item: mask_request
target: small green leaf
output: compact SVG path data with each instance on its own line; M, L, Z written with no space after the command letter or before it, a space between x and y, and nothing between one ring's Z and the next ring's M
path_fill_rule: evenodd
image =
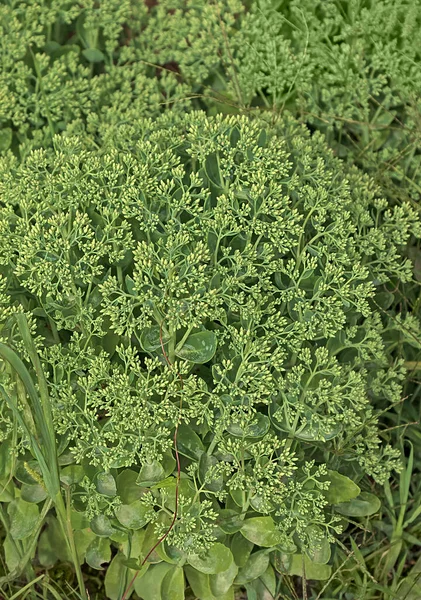
M168 331L162 326L162 331L160 326L156 325L143 329L140 338L140 343L142 347L146 352L151 353L159 349L164 345L168 343L171 337ZM162 336L162 345L161 342L161 334Z
M187 425L181 424L178 429L177 443L178 451L182 454L191 459L195 460L199 460L201 455L205 450L205 448L199 436Z
M233 554L235 562L239 567L244 567L247 562L249 558L254 545L252 542L244 538L240 533L236 533L233 537L231 541L231 550Z
M214 597L210 589L209 576L202 573L198 571L192 567L186 566L184 569L190 586L192 590L195 597L201 600L214 600Z
M233 561L228 569L222 572L217 574L209 575L209 582L211 591L214 596L218 597L228 592L232 585L238 573L238 566Z
M37 556L38 560L42 566L49 567L53 565L58 561L71 561L71 558L66 541L59 523L57 519L51 515L46 518L47 525L42 532L38 541L37 552Z
M85 559L88 564L93 568L99 570L103 570L103 564L110 562L111 558L111 554L110 543L109 539L101 537L96 537L89 545L86 551Z
M97 474L96 481L96 488L99 493L106 496L113 497L117 495L117 491L116 482L112 474L106 472L102 472Z
M174 566L171 570L166 573L163 579L161 589L161 596L162 600L184 600L185 596L184 591L185 587L184 582L184 575L183 568L178 566Z
M350 501L351 500L359 495L361 491L359 487L352 480L336 471L329 470L327 475L325 476L325 480L330 481L330 485L328 489L323 492L329 504L337 504Z
M33 477L30 473L31 471L37 474L41 479L41 471L37 461L32 460L25 462L20 460L17 464L17 467L14 476L16 479L22 483L26 483L30 485L39 483L39 481Z
M310 543L310 547L308 548L306 553L312 562L322 564L326 564L330 560L331 552L330 544L320 527L316 525L310 525L306 530Z
M108 537L112 535L116 531L113 527L110 520L103 514L99 514L92 519L90 523L90 527L95 534L101 537Z
M29 536L34 532L39 516L39 510L37 505L18 498L9 503L7 510L10 518L10 528L9 532L12 538L16 540L22 540Z
M21 498L27 502L39 503L46 499L48 495L45 489L42 485L38 484L32 485L26 484L22 484L21 491Z
M214 332L208 331L203 331L189 336L181 348L176 347L176 355L183 360L187 360L196 364L203 364L211 360L216 351L217 345L217 338Z
M136 291L136 286L135 282L130 275L126 275L125 280L127 290L130 295L137 296L138 294L137 289Z
M85 560L85 556L88 548L95 538L95 534L90 529L86 528L79 530L75 531L74 536L75 545L78 558L79 564L83 564ZM69 563L71 561L70 556L68 560Z
M228 427L228 431L233 435L237 437L260 438L264 436L269 430L270 426L270 421L269 417L263 414L258 413L253 420L256 422L244 429L237 423L233 422Z
M259 578L259 582L265 590L269 591L274 598L276 596L277 580L275 572L272 566L270 563L268 567L263 575Z
M161 463L155 460L149 463L144 463L141 468L136 481L136 485L143 487L150 487L166 479L173 471L176 465L176 462L172 454L164 454L163 458Z
M273 547L280 543L282 536L271 517L253 517L244 521L244 524L240 532L247 539L257 545L263 547Z
M155 564L165 560L162 555L162 544L158 544L154 551L150 555L151 548L155 547L159 539L155 530L155 523L151 523L147 526L145 536L143 542L141 555L145 556L148 555L147 562ZM162 518L164 521L167 517L164 515ZM168 560L169 564L173 561Z
M203 556L193 555L188 557L187 562L197 570L205 574L216 574L227 570L231 565L233 561L233 556L229 548L220 543L215 543Z
M129 529L137 530L142 528L149 522L150 518L148 515L149 510L148 507L143 504L138 500L128 505L120 505L115 510L115 515L120 523Z
M267 550L261 550L250 555L245 565L240 569L234 583L239 585L243 585L260 577L267 570L269 563L269 555Z
M88 48L82 51L82 53L88 62L93 63L99 63L104 61L105 59L104 54L99 50L95 48Z
M325 580L329 579L332 570L330 565L313 563L308 557L299 554L293 555L291 565L289 569L289 574L301 577L305 577L310 580Z
M10 441L6 440L0 444L0 481L4 480L8 477L11 472L12 467L13 457L11 450L12 447Z
M136 592L142 600L161 600L161 588L162 582L166 574L173 568L170 564L163 562L155 565L154 564L150 565L147 571L136 579L134 584L134 588Z
M10 502L15 499L16 489L12 479L8 480L4 481L0 481L0 502L6 502L4 503Z
M75 530L85 529L89 527L89 521L84 512L80 512L73 509L71 512L70 517L72 528Z
M80 465L69 465L62 469L60 473L60 479L64 484L69 486L75 484L79 483L83 478L85 474L83 467Z
M6 565L9 571L10 572L14 571L18 566L20 561L20 555L14 542L10 535L7 535L4 540L3 544L3 548Z
M136 483L139 474L135 471L130 469L124 469L117 477L117 490L123 504L130 504L136 500L140 499L144 493L144 492Z
M122 552L118 552L109 565L106 570L104 585L105 583L105 590L107 599L112 600L120 600L122 593L127 585L127 575L128 571L125 567L124 562L126 558ZM133 590L125 597L129 598Z
M208 455L205 451L201 456L199 462L199 468L198 473L200 482L204 484L206 476L210 468L218 464L219 461L214 456ZM205 489L213 492L217 492L223 489L223 478L224 477L220 476L205 484Z
M375 513L380 509L381 505L380 499L371 493L365 492L361 492L361 494L357 497L348 502L341 503L334 506L336 512L342 515L350 517L364 517L369 516Z
M221 509L219 512L217 523L221 530L225 533L229 534L233 534L237 532L243 527L244 521L236 511L232 509Z

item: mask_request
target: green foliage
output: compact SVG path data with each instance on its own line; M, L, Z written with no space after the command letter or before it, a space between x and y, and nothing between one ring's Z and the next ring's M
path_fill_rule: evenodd
M294 0L255 0L230 43L233 66L227 75L229 95L245 105L262 106L281 113L286 107L310 125L324 132L339 155L350 162L355 162L371 173L381 183L392 200L418 199L421 190L419 145L420 141L421 80L419 75L421 7L419 0ZM234 69L236 74L234 79L230 74Z
M105 124L129 121L143 115L152 115L168 107L177 112L184 112L211 72L220 64L221 54L226 53L227 37L243 7L239 0L223 0L215 2L175 0L165 0L148 7L146 3L133 0L106 0L98 3L88 0L76 3L66 0L51 2L47 0L14 0L0 5L0 32L3 50L0 60L0 151L11 147L24 156L32 146L40 147L50 143L54 135L68 129L92 135Z
M299 574L302 558L316 580L329 574L330 546L346 524L345 515L353 519L376 513L380 508L353 481L365 483L367 474L382 484L399 464L400 453L381 441L372 401L399 401L402 366L388 366L381 319L375 301L382 286L394 279L405 282L411 277L411 263L398 255L411 233L420 234L416 215L409 205L388 209L371 180L354 168L346 170L318 134L312 136L291 118L271 129L266 122L240 117L208 117L196 111L183 117L169 116L108 127L99 146L80 136L55 136L53 147L31 151L23 161L6 154L1 164L2 295L1 334L4 344L13 345L26 361L38 362L14 321L28 318L36 350L51 406L61 475L73 521L74 550L79 560L100 571L111 559L114 546L126 576L114 564L105 584L114 597L169 526L177 503L173 434L178 422L177 447L182 457L178 508L174 527L148 559L149 568L139 573L137 590L142 590L142 579L163 561L174 568L162 575L161 597L176 597L185 573L192 589L203 589L201 598L232 598L234 587L260 580L279 551L290 574ZM19 461L24 465L33 460L27 484L43 484L42 466L33 454L29 424L17 423ZM3 438L8 445L13 429L13 413L6 402L3 411ZM38 513L37 504L17 499L8 507L21 506ZM3 371L4 383L13 399L18 389Z
M81 598L88 598L80 567L103 585L100 597L178 600L193 594L202 600L231 600L242 587L250 600L296 596L297 576L320 598L419 598L419 462L420 435L413 423L419 422L420 322L419 130L420 118L419 42L421 3L404 0L253 0L84 1L12 1L0 5L0 219L1 241L0 266L0 519L4 535L5 573L0 578L1 591L13 598L13 581L26 580L29 597L57 598L62 578L53 571L72 561ZM32 564L50 569L56 587L35 574ZM218 112L247 114L247 118L215 116ZM290 112L311 127L312 134L289 116ZM181 462L178 483L176 448ZM134 588L123 594L137 573Z

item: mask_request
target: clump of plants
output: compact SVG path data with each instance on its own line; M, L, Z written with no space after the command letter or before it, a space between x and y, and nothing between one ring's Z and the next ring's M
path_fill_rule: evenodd
M377 513L381 503L370 491L374 482L384 483L393 469L400 469L399 453L378 430L374 401L389 406L399 401L404 368L401 362L388 363L380 306L384 283L411 279L411 263L399 255L411 234L421 234L416 214L408 204L390 209L369 177L337 160L322 138L287 117L273 129L266 121L237 116L210 118L198 111L182 116L168 115L100 128L100 140L70 134L53 137L53 146L32 151L20 162L9 150L1 160L0 208L1 357L2 519L6 526L6 562L16 577L33 557L46 568L61 560L73 560L84 595L80 563L99 570L108 564L104 588L109 599L127 598L134 592L146 600L184 598L186 579L194 595L202 600L229 600L241 586L256 594L267 588L275 595L275 572L323 580L331 576L331 550L349 521Z
M173 112L184 112L191 106L191 100L201 94L208 77L221 63L221 56L226 54L227 40L243 7L239 0L220 0L214 2L175 0L163 0L159 2L131 0L83 0L77 3L67 0L50 1L46 0L15 0L0 5L0 34L4 43L0 59L0 152L12 148L15 153L24 156L31 148L49 145L54 135L68 129L94 136L101 123L114 123L154 115L170 107Z
M232 100L245 106L264 107L280 113L288 109L312 126L325 133L331 146L343 159L358 165L374 176L393 203L397 200L419 199L421 187L420 174L420 79L419 75L421 4L418 0L364 0L356 2L329 0L304 1L254 0L236 32L230 39L232 65L227 74L228 90Z

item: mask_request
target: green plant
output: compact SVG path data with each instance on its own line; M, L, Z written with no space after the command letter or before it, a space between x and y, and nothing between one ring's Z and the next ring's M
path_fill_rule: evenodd
M274 570L323 580L330 575L331 546L348 521L377 513L381 502L367 490L369 477L382 484L399 464L400 451L381 439L373 403L398 403L404 370L400 361L388 365L379 303L383 284L411 279L411 263L398 255L412 233L420 235L419 222L409 204L389 209L371 180L355 168L344 168L322 139L288 117L274 129L265 121L233 116L210 118L197 111L180 118L174 114L105 127L95 142L86 136L55 135L52 147L32 151L21 162L8 151L1 162L1 336L32 368L41 398L50 398L54 431L62 501L51 494L39 447L38 396L25 398L32 388L23 371L15 384L5 361L1 383L10 400L2 404L1 429L3 438L5 523L13 530L21 513L36 522L39 502L47 512L52 499L57 513L49 512L37 546L37 561L47 567L59 559L85 563L98 570L110 561L104 585L108 598L122 598L131 578L139 571L134 587L142 598L184 597L184 576L199 599L232 598L236 587L274 586ZM76 550L70 555L63 538L60 503L64 502ZM177 477L172 436L177 425L181 475ZM158 545L142 569L141 561L165 533L166 541ZM27 318L28 333L16 327ZM23 540L34 532L28 525Z
M0 61L0 152L10 148L22 157L32 148L50 145L54 134L67 130L93 136L105 124L129 121L143 115L154 115L167 108L175 112L185 112L191 105L192 100L203 92L203 84L220 63L226 47L226 39L242 9L239 0L204 1L166 0L158 3L127 0L110 0L73 2L68 0L11 0L0 5L0 33L3 43Z
M268 108L278 114L286 108L316 129L325 133L330 144L343 159L360 166L377 180L390 200L418 201L421 188L420 173L420 108L419 43L421 15L421 3L417 0L291 0L254 0L235 34L228 39L232 61L230 71L226 71L226 90L232 100L248 106Z

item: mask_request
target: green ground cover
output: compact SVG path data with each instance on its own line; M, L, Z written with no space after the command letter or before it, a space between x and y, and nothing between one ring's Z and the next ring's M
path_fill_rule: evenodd
M417 0L205 0L5 1L0 2L0 529L0 595L6 599L25 598L187 600L273 599L414 600L421 598L421 444L420 427L421 358L420 93L421 3Z

